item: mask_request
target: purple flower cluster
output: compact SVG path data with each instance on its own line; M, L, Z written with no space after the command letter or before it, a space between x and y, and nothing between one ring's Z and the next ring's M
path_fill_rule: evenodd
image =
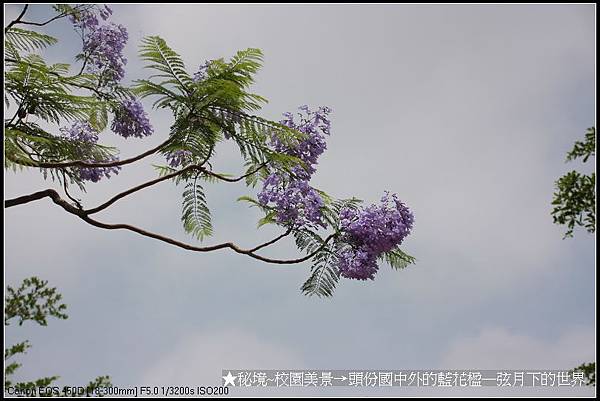
M98 27L99 23L98 14L101 19L105 21L112 15L113 11L109 6L106 5L102 7L93 7L87 8L76 13L74 13L69 16L70 21L74 24L74 26L82 30L93 30Z
M205 79L206 79L208 67L210 66L210 61L205 61L205 63L199 66L199 67L198 71L194 74L193 78L193 82L199 82Z
M70 126L72 127L64 127L60 129L64 137L70 140L87 143L88 144L96 144L98 140L98 133L87 121L77 121ZM112 174L119 174L120 166L115 167L87 168L78 168L79 178L82 180L87 181L98 182L103 177L110 178ZM110 157L102 162L109 162L119 160L115 157ZM99 162L96 160L87 160L89 162Z
M318 192L308 184L307 180L292 180L286 183L282 177L276 173L272 173L265 179L263 189L258 195L259 202L263 205L273 204L277 211L276 221L281 224L290 223L297 227L307 226L324 225L321 219L321 213L320 209L324 204L322 199Z
M281 224L291 224L296 227L310 226L315 227L319 226L326 227L322 220L321 209L324 204L322 196L308 184L312 175L316 170L317 158L326 150L325 135L330 135L330 122L327 115L332 111L327 107L322 107L313 112L306 106L301 106L299 109L305 113L300 115L300 119L297 123L291 113L284 113L284 119L279 123L306 134L306 138L292 146L284 142L274 133L271 138L271 145L275 151L297 157L303 162L304 166L295 166L290 174L280 170L273 172L264 180L262 189L258 196L259 201L263 206L274 205L277 214L276 221Z
M112 173L113 174L117 175L121 167L119 166L115 167L108 167L86 168L80 168L79 171L80 179L88 181L97 182L103 177L110 178ZM119 160L116 158L112 158L103 162L109 162Z
M123 51L128 39L128 33L124 26L111 23L109 24L100 26L85 36L83 50L88 56L88 71L97 74L101 74L109 81L114 82L118 82L123 79L125 75L125 71L124 67L128 60L123 56Z
M167 161L170 167L176 168L180 166L184 166L190 162L192 156L192 152L187 150L175 150L177 151L169 152L166 156Z
M88 72L99 75L105 80L104 84L116 83L123 79L125 72L124 67L128 60L123 55L123 51L128 39L128 34L126 28L121 25L110 23L102 25L99 20L106 21L112 14L112 10L107 6L101 7L97 6L88 8L70 16L71 21L80 32L83 38L83 51L87 63L86 65Z
M122 53L128 40L128 33L125 27L112 23L101 24L101 20L106 22L113 12L109 6L90 6L70 16L70 20L81 34L83 39L83 54L86 65L87 71L98 76L99 82L99 87L115 85L124 78L127 60ZM124 100L116 111L111 128L115 132L124 137L143 137L153 134L153 129L141 104L138 100L132 98Z
M343 277L362 280L373 279L378 269L377 258L383 253L391 250L402 242L412 229L414 218L412 213L394 194L390 200L389 192L382 197L380 205L372 205L362 209L345 208L340 213L341 230L343 234L342 239L348 246L342 248L338 253L338 267Z
M126 138L133 136L141 138L142 137L151 135L153 133L153 129L140 101L134 98L128 98L123 101L115 112L111 127L112 131Z
M69 127L63 127L59 129L63 134L63 136L73 140L90 143L97 143L98 139L98 132L86 121L76 121Z
M297 157L305 163L305 166L298 166L293 170L294 174L300 178L309 179L316 170L315 166L318 158L326 149L325 135L330 135L330 129L331 125L328 115L332 110L328 107L321 107L316 111L312 111L305 105L298 108L305 113L300 115L300 121L296 122L292 113L284 113L284 119L280 121L281 124L306 134L306 138L300 142L291 146L283 142L275 135L272 136L271 141L275 151L291 155Z

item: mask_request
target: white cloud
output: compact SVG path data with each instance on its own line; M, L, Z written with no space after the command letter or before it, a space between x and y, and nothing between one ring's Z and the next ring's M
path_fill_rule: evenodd
M484 328L475 338L461 338L450 345L440 364L440 369L488 369L492 370L501 369L570 369L583 363L595 360L595 336L594 329L587 327L573 328L566 331L557 339L549 340L512 332L504 328Z
M221 369L293 369L302 368L302 359L292 351L284 347L262 340L253 333L238 329L229 328L224 330L194 333L186 337L167 354L159 358L154 365L149 367L143 374L140 381L140 385L158 386L163 385L222 385ZM222 313L228 313L225 309Z

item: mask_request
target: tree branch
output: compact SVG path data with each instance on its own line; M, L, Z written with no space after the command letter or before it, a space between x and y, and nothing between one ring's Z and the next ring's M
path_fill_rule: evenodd
M254 174L266 165L265 163L253 171L236 178L229 178L210 171L203 167L207 160L205 159L202 164L188 166L182 169L158 178L146 182L122 192L116 195L104 203L94 208L85 210L86 215L94 214L107 208L120 199L146 188L159 183L176 177L186 172L194 170L199 170L199 171L225 181L230 182L236 182L241 180L250 175Z
M230 182L237 182L242 180L243 179L256 173L266 166L269 163L267 162L260 164L256 169L241 176L236 178L230 178L218 173L214 173L214 172L208 170L204 170L205 173L223 181Z
M82 161L83 160L64 162L31 162L9 157L9 160L22 165L26 166L44 168L60 168L73 167L96 168L115 167L133 163L157 152L172 141L174 137L171 137L159 145L143 153L128 159L119 160L111 162L97 163Z
M250 249L243 249L231 242L223 243L210 246L201 247L190 245L162 235L147 231L131 225L125 224L109 224L98 221L89 217L85 211L81 210L62 199L58 193L52 189L49 189L13 199L5 200L5 207L9 207L41 199L47 197L51 198L53 202L63 208L65 211L78 217L89 224L99 228L110 230L115 230L122 229L135 232L141 235L161 241L175 246L184 249L197 252L209 252L228 248L237 253L246 255L253 258L267 263L276 264L298 264L310 259L323 249L331 239L335 237L335 234L329 235L318 249L303 257L295 259L274 259L255 254L255 251L273 243L287 235L286 234L268 242Z
M26 4L21 12L17 18L9 23L5 28L5 32L9 30L10 28L16 24L21 22L21 18L23 17L27 10L29 6L30 5Z
M5 31L11 27L16 24L30 25L35 26L44 26L56 20L74 14L85 7L75 7L72 12L65 12L61 13L50 19L44 22L38 22L22 21L21 19L24 15L29 5L26 5L20 16L15 20L10 23L5 29Z
M86 215L94 214L100 211L105 209L114 203L118 200L123 198L131 194L161 182L169 179L174 178L188 171L195 170L195 169L204 170L201 166L197 165L193 165L185 168L159 178L154 179L122 192L116 195L112 198L106 202L94 208L85 210Z

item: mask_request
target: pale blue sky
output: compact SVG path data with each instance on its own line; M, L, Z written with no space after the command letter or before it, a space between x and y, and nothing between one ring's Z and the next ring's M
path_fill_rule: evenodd
M30 324L5 330L10 343L27 337L33 344L20 371L22 379L58 374L63 384L81 383L107 373L118 386L219 383L222 368L249 369L370 369L505 368L566 369L595 358L595 252L593 236L578 230L574 239L562 240L564 229L552 224L550 203L555 179L580 164L566 165L563 156L595 121L595 7L591 5L472 6L348 5L243 6L237 5L116 5L113 20L129 28L127 80L146 76L135 50L144 35L160 35L183 56L191 73L206 59L229 57L241 48L260 47L266 59L253 90L271 100L261 115L273 119L301 104L332 106L332 135L312 183L338 197L356 196L374 203L386 189L396 193L415 211L415 230L403 245L419 262L401 273L383 265L374 282L341 281L332 300L302 297L298 288L309 275L309 264L285 267L268 265L227 251L205 254L189 253L132 233L103 231L82 223L45 200L5 211L6 281L12 285L35 273L59 288L69 308L69 320L51 321L45 329ZM122 201L101 216L106 222L126 222L189 241L179 222L181 188L165 183ZM230 240L248 247L280 232L275 228L255 229L258 212L234 201L249 192L243 185L219 184L209 188L206 196L213 211L216 235L207 244ZM90 186L83 203L91 207L122 189L155 175L150 165L156 158L123 170L116 179ZM166 112L151 112L155 136L142 140L123 140L106 131L101 139L121 147L123 156L136 154L165 140L171 120ZM5 174L6 198L54 186L35 171ZM49 54L53 60L69 61L77 51L77 38L66 20L47 27L62 43ZM243 170L232 146L219 148L214 168L232 174ZM296 257L298 252L290 241L268 251L269 256ZM30 19L41 20L49 14L48 6L30 6ZM8 6L7 19L19 12L20 6Z

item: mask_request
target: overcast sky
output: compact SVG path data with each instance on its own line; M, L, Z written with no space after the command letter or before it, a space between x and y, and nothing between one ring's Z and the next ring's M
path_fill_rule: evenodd
M127 81L148 75L137 58L137 46L145 35L160 35L183 57L191 74L204 60L231 56L238 50L256 46L264 51L265 63L252 90L270 100L260 115L273 120L303 104L332 107L332 133L312 184L339 198L355 196L374 203L387 190L394 192L415 212L415 229L402 246L419 261L400 273L382 265L374 282L341 281L332 299L306 298L298 289L309 275L309 264L276 267L227 251L202 254L188 252L129 232L105 231L88 225L45 200L5 210L5 276L9 286L36 274L60 289L68 306L68 321L51 320L47 328L30 324L6 329L8 344L28 338L34 346L23 359L18 379L58 374L61 384L82 384L99 375L109 374L116 385L219 384L221 369L568 369L595 358L595 252L593 236L579 229L573 239L562 240L565 229L553 224L550 214L554 180L575 167L589 172L594 165L565 164L565 154L595 121L595 6L591 5L321 5L116 5L112 20L127 26L130 36L126 51L129 60ZM180 224L181 189L168 182L122 200L98 217L101 221L129 223L193 243ZM259 214L234 200L251 192L240 183L211 185L206 195L214 217L215 237L205 243L230 241L251 247L282 232L275 227L255 229ZM117 192L154 176L152 157L125 169L110 181L89 185L87 194L81 194L85 206L94 206ZM121 148L122 157L132 156L165 140L172 120L167 112L149 113L156 132L151 138L125 140L105 131L100 139ZM16 173L5 171L5 194L8 198L55 186L33 170ZM77 37L67 20L48 25L44 31L59 37L62 43L47 53L51 61L71 62L77 51ZM232 145L219 146L213 168L226 173L241 173L242 164ZM291 240L264 253L283 258L299 257ZM29 20L43 21L51 12L48 6L34 5L27 14ZM22 6L8 5L6 20L16 17ZM594 394L590 388L572 394ZM238 394L261 394L258 389Z

